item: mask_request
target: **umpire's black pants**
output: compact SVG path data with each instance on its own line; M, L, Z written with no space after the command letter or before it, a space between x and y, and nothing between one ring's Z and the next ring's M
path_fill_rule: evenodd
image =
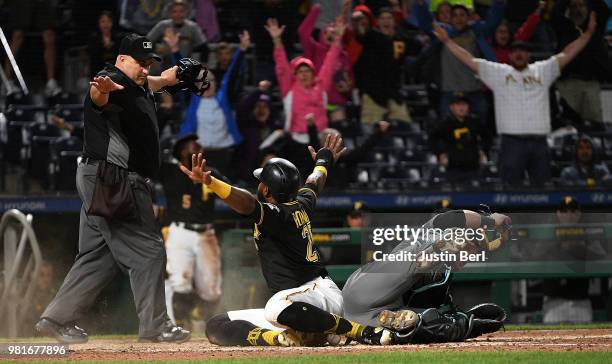
M126 221L115 221L108 223L104 218L86 215L93 193L97 169L97 162L80 163L77 170L77 190L83 203L80 214L79 251L76 260L53 301L48 306L42 315L61 324L75 322L86 313L102 290L115 276L120 270L129 274L137 312L140 322L139 337L150 337L159 334L167 319L165 303L164 276L166 257L162 239L155 222L150 191L144 179L135 173L129 173L129 180L135 196L137 218Z

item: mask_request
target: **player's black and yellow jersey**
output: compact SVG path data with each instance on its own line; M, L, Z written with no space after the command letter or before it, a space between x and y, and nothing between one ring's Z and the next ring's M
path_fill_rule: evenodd
M296 199L291 202L278 204L260 203L257 210L251 215L254 219L254 240L260 259L263 274L272 293L291 288L295 288L317 277L326 276L327 272L320 260L320 255L313 243L312 233L311 218L316 202L317 195L309 186L299 189Z

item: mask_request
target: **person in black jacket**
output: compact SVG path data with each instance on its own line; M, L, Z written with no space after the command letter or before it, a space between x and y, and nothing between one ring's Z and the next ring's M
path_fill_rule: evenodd
M368 28L365 23L357 23L355 31L357 40L364 48L354 68L357 86L361 92L362 103L361 118L362 123L374 123L384 118L407 122L412 119L401 96L400 91L406 55L412 53L417 55L422 46L397 30L392 11L388 8L383 8L379 11L378 20L380 29Z
M243 137L243 143L238 147L237 155L241 157L235 162L239 164L238 178L244 181L252 181L251 175L250 171L256 168L259 156L259 148L263 140L275 130L283 129L283 122L278 117L278 113L273 108L271 104L272 99L268 91L271 85L270 81L264 80L259 82L258 88L244 96L238 105L236 112L238 125L240 133Z
M462 93L456 93L454 96L450 105L450 112L444 121L441 122L433 134L434 147L440 164L448 168L448 178L453 182L461 182L469 179L473 179L477 178L481 164L486 162L486 157L485 153L488 137L484 134L479 121L470 115L469 102L468 98Z
M90 77L93 78L99 70L103 69L106 63L114 63L118 53L121 36L113 28L113 14L109 11L106 10L101 12L98 18L98 31L91 34L87 47L90 58L90 64L89 69Z

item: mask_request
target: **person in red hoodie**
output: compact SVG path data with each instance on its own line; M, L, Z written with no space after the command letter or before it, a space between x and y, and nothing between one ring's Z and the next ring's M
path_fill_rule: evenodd
M341 52L341 41L346 26L340 18L333 27L334 37L333 43L326 55L322 65L318 72L313 62L305 57L296 57L289 63L281 39L285 26L279 26L276 19L268 19L265 28L273 39L274 48L275 71L283 102L286 116L285 129L291 133L294 140L303 144L309 144L308 129L306 118L307 114L313 114L317 130L321 131L328 127L328 119L326 111L327 103L327 91L333 82L334 70Z
M360 27L366 29L377 28L376 18L370 9L370 8L365 5L361 4L353 7L352 15L353 29ZM352 29L347 30L346 50L348 54L349 60L352 65L355 65L359 59L363 50L363 45L356 40L355 35Z
M496 29L491 42L492 49L495 54L497 61L501 63L509 64L510 45L514 40L518 41L529 42L540 22L540 17L542 12L546 6L546 1L540 1L536 10L530 15L513 36L511 35L508 24L505 20L500 23Z
M311 59L316 69L320 69L334 39L334 30L332 23L323 28L319 34L319 41L315 40L312 36L318 18L321 11L321 5L315 4L310 10L298 29L298 33L303 52L305 58ZM347 53L343 49L340 54L339 61L335 64L334 73L334 81L327 90L328 96L328 102L334 111L338 108L334 106L344 106L349 98L354 84L351 67ZM347 2L344 3L347 12Z

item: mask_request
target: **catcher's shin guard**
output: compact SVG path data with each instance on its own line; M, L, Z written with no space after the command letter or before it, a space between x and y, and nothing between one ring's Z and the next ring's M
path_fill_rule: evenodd
M507 316L505 310L499 306L493 303L482 303L471 308L465 313L474 317L471 330L467 338L474 338L484 334L495 332L503 328L503 323L506 319Z
M462 341L469 337L471 329L473 316L460 312L455 312L443 314L435 308L431 308L418 315L418 321L414 329L405 333L395 333L394 338L394 344L419 344L438 343Z

